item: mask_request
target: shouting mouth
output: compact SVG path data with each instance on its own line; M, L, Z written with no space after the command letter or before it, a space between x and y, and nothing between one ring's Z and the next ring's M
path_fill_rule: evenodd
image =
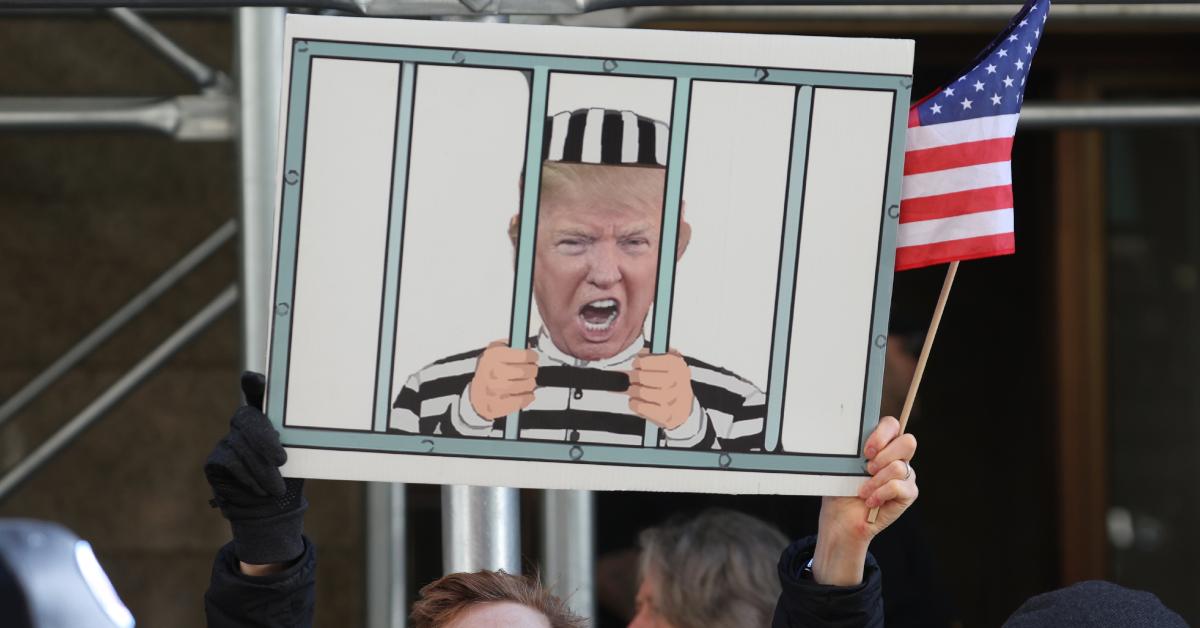
M620 304L613 298L591 301L580 308L579 316L585 335L591 340L605 340L620 314Z

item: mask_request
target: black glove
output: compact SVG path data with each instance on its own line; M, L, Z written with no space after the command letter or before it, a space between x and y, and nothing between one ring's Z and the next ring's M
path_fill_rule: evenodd
M276 430L262 411L265 380L262 374L247 371L241 375L241 385L247 404L237 409L230 422L230 431L213 449L205 463L204 472L215 496L209 503L220 510L230 522L234 539L234 549L238 560L251 564L283 563L294 560L304 552L304 542L302 538L303 516L308 504L303 495L303 479L282 478L279 468L287 458Z

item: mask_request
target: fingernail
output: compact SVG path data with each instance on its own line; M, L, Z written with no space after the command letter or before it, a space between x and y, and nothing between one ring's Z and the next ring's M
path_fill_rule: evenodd
M875 448L872 446L867 448L865 452L865 456L868 458L872 458L875 456L876 452Z

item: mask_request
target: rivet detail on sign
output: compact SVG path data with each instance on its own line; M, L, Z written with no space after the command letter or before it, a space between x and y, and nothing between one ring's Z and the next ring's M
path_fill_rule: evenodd
M890 218L895 219L899 217L899 206L895 204L890 204L887 209L887 214Z
M426 447L426 453L430 453L434 451L435 447L435 442L431 439L422 439L421 443Z
M571 460L580 460L583 456L583 449L579 446L571 446L569 453Z
M308 52L308 45L307 41L300 40L296 44L296 50L301 53Z
M299 175L298 171L294 170L289 170L285 176L285 182L289 185L296 185L299 181Z
M723 453L719 455L718 463L719 467L724 469L730 466L732 461L731 456L727 453Z
M606 72L612 72L616 70L618 66L617 61L610 59L606 59L603 63L603 70Z
M451 59L455 64L464 64L466 61L466 55L461 51L455 51L451 54Z
M880 334L876 336L874 342L875 346L881 349L886 348L887 340L885 335Z
M757 68L755 71L755 77L758 82L764 82L768 78L770 74L768 70L764 68Z
M277 315L281 316L285 316L289 314L290 308L288 304L283 302L281 302L276 305L276 311Z

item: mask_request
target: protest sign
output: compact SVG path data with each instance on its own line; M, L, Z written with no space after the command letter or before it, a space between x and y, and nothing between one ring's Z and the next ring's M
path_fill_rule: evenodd
M273 307L266 409L289 452L286 474L310 477L531 487L773 493L852 494L864 473L860 448L878 419L913 51L912 41L698 33L289 16L282 117Z

